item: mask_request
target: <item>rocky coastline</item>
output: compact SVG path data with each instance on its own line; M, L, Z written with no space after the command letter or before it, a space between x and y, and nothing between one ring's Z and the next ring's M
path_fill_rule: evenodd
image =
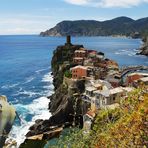
M36 145L40 146L41 148L45 145L47 141L55 137L59 137L59 136L63 130L68 127L75 127L84 128L84 117L91 118L91 123L95 115L96 110L105 107L105 108L111 105L116 105L115 98L109 103L102 102L100 103L94 101L90 99L90 102L88 102L85 94L87 89L91 92L90 94L91 96L94 90L99 90L98 93L103 93L107 94L111 91L116 95L116 92L120 91L126 94L127 92L133 89L128 87L127 88L123 87L122 79L121 77L125 74L119 70L119 66L117 62L109 59L106 59L104 53L93 50L88 50L83 47L83 45L72 45L70 36L67 36L67 42L62 46L58 46L54 52L51 63L53 78L54 91L55 91L53 95L49 97L50 101L48 108L52 115L48 120L43 120L39 119L35 121L35 124L30 127L29 131L26 135L26 139L23 144L21 144L20 148L36 147ZM77 75L73 74L80 68L82 70L79 74L80 77L77 78ZM87 74L84 72L87 68ZM130 69L125 69L125 73L127 70L129 71ZM134 70L134 67L130 68ZM76 71L75 68L79 68ZM117 92L117 97L119 95ZM85 122L88 124L88 121Z
M140 51L141 52L137 53L143 55L148 56L148 37L145 37L143 40L144 43L143 44L141 48L139 49Z
M32 148L33 147L35 143L32 143L32 140L38 142L38 138L42 135L42 137L39 141L42 143L41 141L48 140L60 134L63 129L63 128L77 125L81 128L83 125L83 116L87 111L88 107L89 107L87 103L82 102L81 99L80 93L84 92L84 81L82 80L76 82L75 85L75 89L73 90L69 90L67 85L63 83L64 79L64 74L67 69L74 66L72 59L73 55L74 55L74 51L84 46L82 45L72 45L69 41L63 46L58 46L53 55L52 62L51 60L53 78L53 82L55 93L51 96L47 97L50 99L49 107L49 111L53 114L52 115L49 120L36 120L35 124L30 127L29 131L26 135L26 139L23 144L21 144L20 148L24 148L31 144ZM60 128L61 129L55 135L55 131ZM53 134L46 134L49 132L53 132ZM66 61L70 61L67 65Z

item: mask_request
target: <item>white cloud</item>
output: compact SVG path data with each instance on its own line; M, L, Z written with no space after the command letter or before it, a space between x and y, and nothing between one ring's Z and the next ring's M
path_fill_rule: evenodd
M87 5L89 2L89 0L65 0L65 2L66 2L77 5Z
M144 3L148 3L148 0L63 0L66 2L72 4L85 6L98 7L106 7L104 8L112 7L116 7L127 8L140 5L140 4Z
M48 25L52 25L53 21L52 17L47 15L35 15L21 14L17 15L17 17L14 13L13 15L9 15L6 17L5 17L2 15L0 15L0 35L7 34L39 34L40 32L52 27Z

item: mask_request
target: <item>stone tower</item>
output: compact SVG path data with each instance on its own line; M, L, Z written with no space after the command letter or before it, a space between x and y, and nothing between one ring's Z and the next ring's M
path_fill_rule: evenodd
M69 34L66 38L66 42L65 45L68 46L72 45L71 42L71 36Z

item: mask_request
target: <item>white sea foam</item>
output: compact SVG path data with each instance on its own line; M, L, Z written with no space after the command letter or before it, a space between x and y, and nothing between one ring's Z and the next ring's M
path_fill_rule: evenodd
M52 84L53 79L53 75L52 77L51 73L49 73L45 75L44 76L42 80L42 82L51 82Z
M29 83L35 79L36 78L32 76L27 78L26 77L26 81L22 84L25 84Z
M41 69L34 72L38 73L48 70L50 68L45 68L43 69Z
M6 89L13 88L19 85L19 83L14 83L16 84L8 84L1 87L1 88Z
M121 49L123 50L116 51L115 54L120 55L125 55L132 56L136 56L137 50L135 49L131 50L133 49Z
M21 126L17 125L14 125L10 134L10 138L16 139L17 141L18 146L23 142L30 126L34 124L35 120L40 119L49 119L49 118L51 115L48 110L47 108L48 108L49 99L45 97L40 97L42 98L39 98L33 101L32 104L27 105L19 104L15 105L15 106L17 109L20 115L21 121ZM28 122L25 120L25 116L28 114L30 114L34 115L32 119L32 121Z
M30 91L22 90L20 90L15 94L12 96L25 95L29 97L33 97L39 95L43 94L42 93Z
M35 120L40 119L49 119L49 118L51 115L48 109L48 105L50 100L46 97L40 97L40 98L33 100L34 101L30 104L26 105L20 104L16 104L15 106L17 110L17 111L20 115L21 119L21 125L14 125L12 129L10 134L10 138L16 140L17 142L17 148L25 139L25 135L27 134L29 127L35 123ZM48 96L52 94L53 92L52 77L50 72L49 74L47 74L43 77L42 82L50 82L49 86L42 86L47 89L43 92L39 92L41 93L44 93L44 95ZM22 89L20 93L20 91L17 93L24 94L34 95L39 94L29 91L22 91ZM29 115L29 114L33 116L31 121L29 121L27 122L25 118Z

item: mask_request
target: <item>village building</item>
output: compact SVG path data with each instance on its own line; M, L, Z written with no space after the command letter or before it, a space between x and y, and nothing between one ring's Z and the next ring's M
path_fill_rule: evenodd
M75 58L78 57L85 58L87 55L87 51L85 50L75 50L74 56Z
M84 58L80 57L74 57L73 60L74 64L81 65L83 65L84 61Z
M106 68L108 70L119 70L119 66L118 66L117 62L114 61L109 59L104 59L106 60L102 60L99 64L98 62L98 66L103 67L101 68Z
M92 50L88 50L88 58L96 58L97 52L98 51Z
M142 77L144 78L140 78L138 82L143 84L148 85L148 77Z
M95 84L93 80L91 80L91 85L86 83L85 93L83 95L83 100L89 103L90 103L91 109L93 111L97 110L98 109L106 107L108 105L114 104L115 103L119 103L121 98L124 96L126 96L128 92L132 91L134 89L130 87L119 87L113 88L109 82L100 80L100 84L99 81Z
M83 65L86 66L94 66L93 60L90 58L88 58L84 60Z
M127 75L127 80L126 78L127 85L132 85L137 81L141 79L141 78L148 77L148 73L142 73L138 72L140 73L136 72L138 73L131 73Z
M76 66L72 68L71 69L72 75L72 79L83 79L87 77L88 75L88 68L84 66L79 65L77 66Z
M119 87L121 84L121 74L117 71L109 71L108 75L107 75L105 80L109 82L114 88L117 87Z
M86 135L87 132L88 134L91 129L91 126L95 116L96 116L96 113L94 111L90 110L84 115L83 116L83 129Z
M97 52L96 57L98 59L103 60L105 56L104 53L100 52Z

